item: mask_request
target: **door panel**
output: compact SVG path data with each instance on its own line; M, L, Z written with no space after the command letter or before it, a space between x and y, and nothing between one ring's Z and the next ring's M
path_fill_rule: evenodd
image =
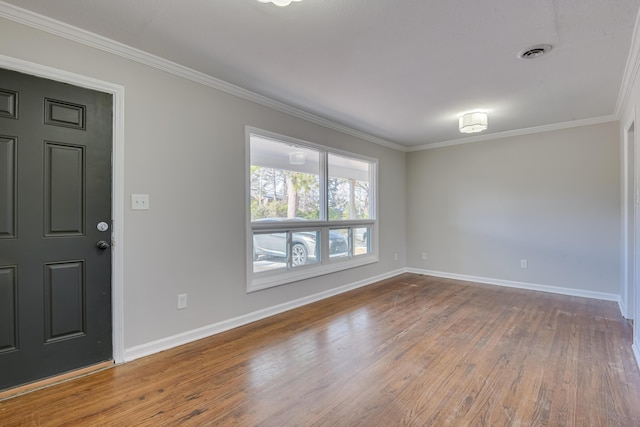
M85 202L84 198L85 190L84 175L85 163L83 147L66 145L46 141L45 146L44 179L45 237L59 237L84 234L84 210Z
M16 154L16 138L0 137L0 239L7 238L14 238L16 227L16 163L17 159Z
M75 105L58 100L49 99L45 99L45 124L59 126L81 129L85 129L84 124L86 107L82 105Z
M17 285L16 270L14 266L0 268L0 353L14 350L17 346Z
M45 314L44 318L45 326L45 341L48 343L75 336L85 334L85 286L84 261L70 261L58 263L45 264Z
M111 251L97 248L96 241L111 241L111 231L101 232L95 228L101 220L111 225L111 188L112 102L111 95L6 70L0 70L0 390L111 359Z
M0 89L0 116L4 117L13 118L17 118L17 93L13 91L5 90Z

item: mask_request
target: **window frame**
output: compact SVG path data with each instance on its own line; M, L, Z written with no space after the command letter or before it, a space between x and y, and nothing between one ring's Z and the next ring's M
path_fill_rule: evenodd
M329 147L245 125L245 204L247 293L252 292L378 262L378 220L377 215L378 159ZM320 219L311 221L293 221L251 222L251 135L320 151ZM329 220L328 215L329 192L328 187L328 153L368 162L370 166L369 175L369 219ZM280 232L293 233L307 230L311 231L320 230L320 262L292 267L289 262L289 250L291 242L287 240L287 259L284 267L268 271L254 272L253 241L254 232ZM348 228L348 255L344 257L330 257L328 243L330 230ZM355 255L355 228L369 228L368 243L369 253Z

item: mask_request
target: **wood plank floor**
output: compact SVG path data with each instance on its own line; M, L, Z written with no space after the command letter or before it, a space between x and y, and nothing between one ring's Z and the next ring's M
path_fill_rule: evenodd
M66 383L0 402L0 426L156 426L173 425L196 426L546 426L640 426L640 375L631 350L631 327L620 315L616 303L461 282L411 274L406 274L221 334Z

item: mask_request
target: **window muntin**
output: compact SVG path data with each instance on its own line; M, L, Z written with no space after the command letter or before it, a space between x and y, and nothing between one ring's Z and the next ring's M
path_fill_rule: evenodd
M261 131L247 129L248 169L248 251L253 257L248 272L248 292L366 264L377 261L377 252L371 243L372 234L377 230L375 208L376 160Z

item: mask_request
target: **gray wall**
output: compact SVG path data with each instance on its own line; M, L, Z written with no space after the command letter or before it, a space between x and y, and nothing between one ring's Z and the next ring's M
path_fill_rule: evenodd
M0 44L1 54L125 86L125 148L124 287L124 342L127 349L359 281L404 267L405 229L405 154L302 120L130 60L7 20L0 19L0 38L8 42ZM246 293L245 226L245 124L379 159L379 198L380 262L370 265L249 294ZM149 193L150 211L130 211L130 193ZM189 309L177 311L177 294L188 293ZM401 256L397 262L392 255L397 252Z
M125 348L134 347L407 267L427 270L619 294L620 268L619 132L617 122L410 153L402 153L305 121L121 57L0 18L0 37L11 42L0 44L2 54L125 86L125 158L124 323ZM245 124L379 159L379 199L380 262L370 265L250 294L245 293L245 210L244 129ZM130 193L150 193L151 210L145 212L128 210ZM189 309L176 311L176 296L181 293L189 293ZM520 270L520 258L529 260L528 270ZM420 260L420 252L427 252L427 261Z
M620 158L618 122L601 124L409 153L407 163L407 265L412 268L539 285L572 288L590 291L618 294L620 283ZM519 268L521 259L528 259L528 269ZM421 259L421 252L427 252L427 261Z

